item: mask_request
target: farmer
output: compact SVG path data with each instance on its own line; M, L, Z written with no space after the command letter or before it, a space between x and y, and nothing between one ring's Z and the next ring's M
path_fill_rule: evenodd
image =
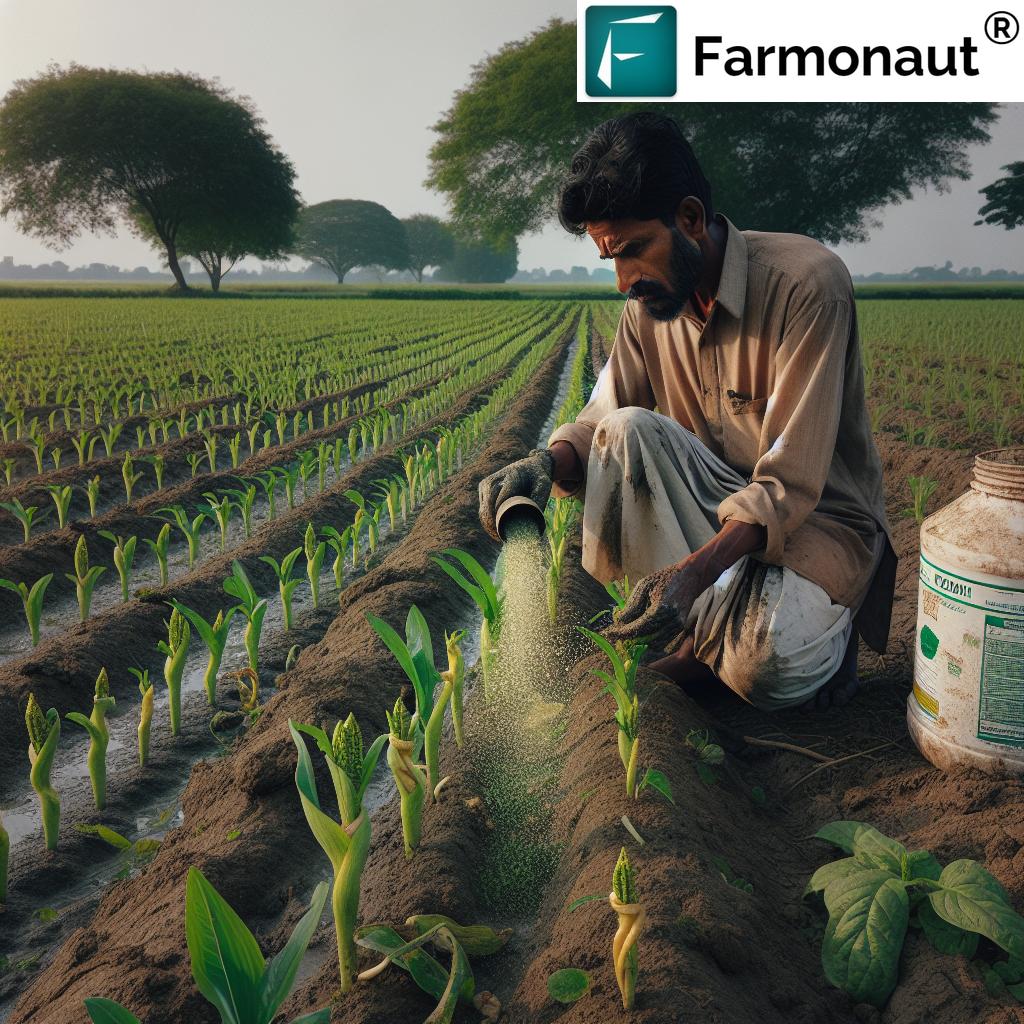
M559 197L559 220L570 233L590 235L602 259L614 259L618 290L627 295L610 357L579 417L554 431L547 446L480 482L480 521L495 536L495 509L510 495L526 495L543 506L550 493L584 497L582 564L601 583L628 577L634 590L607 636L612 641L654 636L668 652L649 666L694 692L716 678L759 709L843 706L857 691L857 636L882 653L888 636L896 562L886 522L881 467L867 412L851 276L840 259L816 241L802 235L739 230L712 206L711 190L688 143L672 119L644 111L598 125L575 156Z

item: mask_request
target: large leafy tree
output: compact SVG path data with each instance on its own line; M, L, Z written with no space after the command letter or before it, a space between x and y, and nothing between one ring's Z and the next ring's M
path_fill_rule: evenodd
M980 190L987 200L986 204L978 211L980 219L974 224L1002 224L1007 230L1024 225L1024 161L1016 161L1002 167L1008 174Z
M0 104L0 215L16 214L21 229L60 249L84 231L115 231L121 218L144 237L158 243L179 288L188 287L179 264L179 243L184 229L192 235L231 190L246 191L247 164L255 151L271 149L260 121L246 101L235 100L220 84L179 72L151 74L71 65L66 69L54 65L35 78L17 81ZM277 155L278 185L290 187L290 167ZM222 224L217 245L225 246ZM238 251L237 238L228 248Z
M524 40L512 42L474 66L468 87L457 93L451 107L433 127L438 137L431 149L428 185L447 194L456 227L498 239L537 230L553 218L558 184L590 129L605 119L637 109L658 110L676 118L692 144L712 187L715 204L742 228L806 233L828 243L863 240L876 222L870 215L885 205L907 199L914 187L948 188L948 179L969 177L966 146L990 139L985 127L998 117L992 103L946 103L654 104L577 103L575 99L576 25L556 18Z
M346 274L355 267L378 266L388 269L406 269L409 265L409 254L404 225L381 204L371 201L344 199L327 201L306 207L300 213L294 252L329 268L337 277L338 283L342 283Z
M409 261L408 268L420 283L426 266L438 266L452 258L454 251L454 241L451 228L438 218L427 214L416 214L402 220L406 233L409 252Z
M518 245L514 239L493 242L487 240L462 237L455 239L452 257L440 266L435 276L435 280L465 283L500 283L506 281L516 273L518 260Z

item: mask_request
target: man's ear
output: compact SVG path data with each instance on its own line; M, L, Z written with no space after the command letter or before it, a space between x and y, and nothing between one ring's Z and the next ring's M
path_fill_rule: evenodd
M699 242L707 233L706 213L702 201L694 196L686 196L679 203L676 210L675 219L677 228L694 241Z

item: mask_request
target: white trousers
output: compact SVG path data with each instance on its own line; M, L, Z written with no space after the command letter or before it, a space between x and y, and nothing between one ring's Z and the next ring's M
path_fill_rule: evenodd
M582 564L586 571L604 584L627 576L631 582L682 559L711 539L720 530L716 507L748 482L676 421L644 409L628 407L608 415L597 426L588 463L584 508ZM804 702L837 672L853 630L850 608L834 604L823 589L787 567L769 565L745 555L698 598L685 625L693 633L695 656L741 697L762 710L774 710Z

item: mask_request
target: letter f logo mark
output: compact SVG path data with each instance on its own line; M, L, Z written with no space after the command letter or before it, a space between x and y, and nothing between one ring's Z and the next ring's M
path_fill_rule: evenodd
M587 9L585 18L586 90L588 95L598 97L672 97L676 90L676 11L673 7L593 6Z

